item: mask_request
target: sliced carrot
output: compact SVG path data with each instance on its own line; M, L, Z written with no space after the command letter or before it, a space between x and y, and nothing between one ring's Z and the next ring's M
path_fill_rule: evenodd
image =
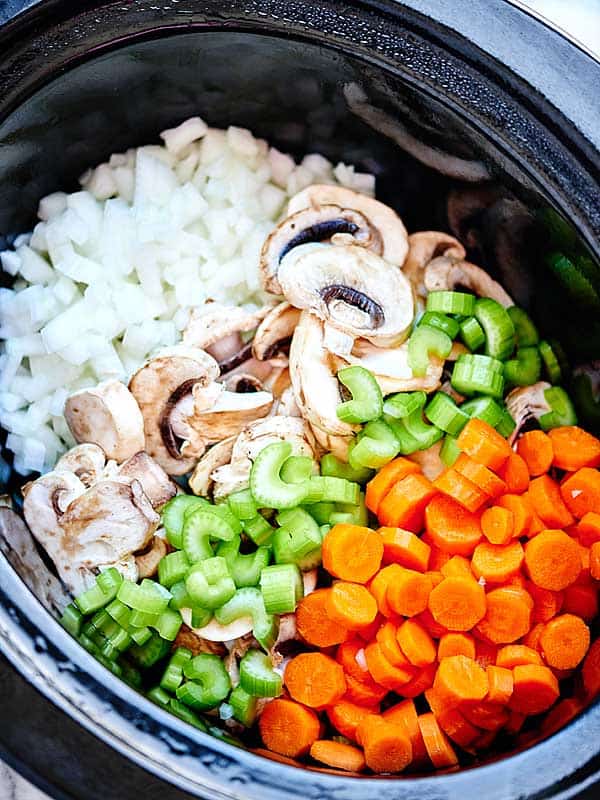
M364 707L345 699L342 699L335 704L327 709L327 715L334 728L343 736L353 741L356 741L356 730L361 721L368 715L372 713L378 713L378 709L368 709Z
M557 703L548 713L543 719L541 723L541 731L546 735L557 731L565 726L581 712L585 705L579 698L565 698Z
M564 600L562 606L562 611L573 614L580 617L589 623L598 615L598 586L591 580L580 584L579 580L565 589L563 593Z
M306 706L317 709L332 705L339 701L346 692L346 682L343 669L335 660L324 654L316 652L298 654L287 664L284 675L284 682L292 698Z
M354 677L350 675L346 676L347 691L344 699L354 703L368 708L371 710L379 705L387 693L387 689L374 682L369 673L366 680L358 680Z
M508 734L515 735L521 730L527 718L527 715L513 710L509 710L509 718L506 723L504 729Z
M479 736L479 731L467 720L462 711L455 708L455 701L444 696L433 688L425 692L426 699L442 731L454 742L464 748L468 747Z
M397 773L402 771L411 763L413 756L411 742L404 728L387 720L380 716L368 716L360 724L357 731L359 741L363 747L366 762L369 768L377 773Z
M384 621L384 617L378 612L374 620L368 625L356 629L356 634L363 642L368 643L374 640L377 631Z
M495 665L490 665L486 667L486 671L488 678L488 693L486 700L491 703L506 705L511 697L513 689L513 675L512 670Z
M425 611L415 617L429 632L433 638L438 638L449 632L447 628L436 621L428 607Z
M427 577L429 578L432 588L435 588L446 576L443 572L433 571L427 571ZM460 558L459 556L455 558Z
M592 578L597 581L600 581L600 542L595 542L590 549L590 573Z
M376 617L378 610L377 604L374 598L367 588L361 584L344 581L337 581L332 585L326 600L326 612L330 619L349 630L354 630L369 625Z
M518 665L529 664L543 664L542 659L537 650L522 644L511 644L503 646L499 649L496 661L496 665L508 669L512 669Z
M411 667L397 667L391 664L385 657L378 643L372 643L365 648L365 655L368 668L371 675L374 681L389 690L396 691L414 677L416 671Z
M554 453L552 441L548 435L540 430L531 430L521 435L517 444L517 454L522 457L526 464L530 477L536 477L544 474L549 471L553 463Z
M442 579L446 577L460 577L473 578L473 573L469 559L463 556L455 555L450 558L441 568ZM442 581L437 581L436 584L440 582Z
M490 543L498 545L508 544L513 537L514 527L514 516L512 510L499 506L492 506L483 511L480 522L482 532L485 537Z
M546 623L540 637L540 644L545 661L551 667L563 670L575 668L584 658L590 646L590 632L588 627L580 617L566 613L558 616Z
M462 712L466 720L478 728L487 731L496 731L505 725L508 720L509 712L504 706L497 703L492 703L484 700L483 702L470 705L465 707Z
M459 435L457 441L458 447L469 455L476 461L495 472L499 471L510 456L512 451L508 443L496 430L486 423L476 418L472 418L465 426Z
M393 666L406 667L410 667L410 662L401 648L397 638L398 628L395 623L388 621L378 629L376 636L376 641L380 646L383 654Z
M532 623L546 622L554 617L560 610L563 604L564 597L563 592L550 590L539 587L531 581L527 581L525 587L533 599L534 605L532 616Z
M488 693L488 684L486 671L474 660L462 655L457 655L445 658L440 662L434 682L434 688L443 698L450 698L458 703L471 702L482 700Z
M427 754L419 726L418 721L418 717L414 701L410 698L403 700L387 709L382 715L383 718L403 728L411 741L413 757L413 762L424 762L427 758Z
M457 632L450 632L441 637L438 644L438 660L455 655L464 655L474 660L476 656L476 651L475 642L473 638L470 634Z
M423 518L425 507L438 491L421 473L412 473L403 478L393 486L379 505L378 514L378 519L383 526L391 526L403 528L416 533L423 527Z
M507 493L517 494L521 494L528 490L529 482L529 473L527 465L521 456L511 451L511 454L503 466L498 473L505 483Z
M476 547L472 559L472 569L477 578L483 578L486 582L495 583L503 583L518 573L524 561L524 551L520 542L516 540L504 545L498 545L487 542L483 542Z
M414 698L419 696L433 685L434 680L437 668L437 664L431 664L417 671L417 674L409 681L400 688L397 692L400 696L407 698Z
M370 674L367 667L364 652L364 645L359 639L355 638L344 642L337 649L335 657L337 662L341 665L347 677L351 676L357 680L362 681L370 681Z
M581 571L575 583L589 583L591 579L590 572L590 548L582 546L580 542L576 540L578 545L581 563Z
M476 652L475 659L480 666L486 669L488 666L495 665L498 651L498 646L488 641L481 639L476 639ZM475 633L479 633L476 630Z
M600 441L595 437L577 426L565 426L551 430L548 434L552 442L554 450L553 466L569 471L575 471L583 467L600 467Z
M422 572L428 569L431 550L430 546L412 532L399 528L381 527L378 531L382 538L384 547L383 564L396 563L404 567Z
M511 494L507 494L497 499L495 504L512 512L513 518L513 538L517 538L527 534L533 520L534 513L531 505L525 495L521 496Z
M449 630L454 631L468 631L482 619L486 612L486 597L483 588L473 579L461 577L451 577L445 579L430 592L429 599L429 608L435 620Z
M560 486L560 493L564 502L571 514L581 520L587 513L592 512L600 508L600 471L585 466L568 477Z
M542 531L546 529L546 525L544 523L541 519L533 509L529 500L528 494L527 493L523 495L523 499L527 501L532 510L532 514L531 521L528 529L524 533L528 538L532 538Z
M540 639L545 623L543 622L538 622L532 626L532 627L523 638L523 644L538 652L541 650Z
M585 546L589 547L596 542L600 542L600 513L593 512L587 512L579 521L577 529L580 542Z
M425 512L425 521L428 535L435 546L444 552L453 555L469 556L482 538L482 534L479 517L465 509L458 503L451 498L443 495L437 495L428 505ZM430 562L430 568L436 568Z
M397 639L402 651L412 665L419 667L424 667L433 663L436 659L437 650L434 642L428 631L417 621L413 619L408 619L398 628L397 635Z
M395 614L411 617L422 612L427 608L429 596L432 589L428 575L401 567L394 580L388 587L386 596L389 606Z
M533 604L531 597L525 590L515 586L505 586L490 591L486 597L487 610L485 615L477 626L477 632L495 644L510 644L525 635L529 629Z
M395 483L407 476L408 474L420 472L420 467L414 462L400 456L382 467L366 486L365 499L366 506L372 513L377 514L381 502Z
M464 508L471 512L476 512L486 503L489 498L477 485L453 468L448 468L434 480L433 484L439 491L453 499Z
M369 590L376 600L380 613L387 617L392 617L394 613L387 600L387 594L388 586L394 582L401 573L403 568L396 564L392 564L382 568L373 578L368 585Z
M447 737L440 728L433 713L427 713L419 716L418 721L425 746L429 757L433 765L438 769L458 765L458 759L454 750Z
M322 547L322 558L324 567L332 576L357 583L365 583L370 580L380 567L383 554L383 543L380 535L366 527L347 524L336 524L325 536Z
M584 660L582 671L582 676L584 689L588 698L592 699L600 693L600 638L597 638L591 646Z
M310 644L319 647L327 647L342 643L348 636L348 631L328 617L326 610L330 589L319 589L307 595L301 600L296 609L296 624L298 632L303 639Z
M293 758L297 758L308 753L313 742L317 740L321 732L321 724L314 711L289 699L277 698L268 703L265 707L259 719L259 729L263 742L268 749L276 753Z
M515 666L513 673L514 687L509 706L512 710L528 715L538 714L547 710L559 698L559 687L557 679L548 667L534 664Z
M366 765L364 756L361 750L351 745L337 741L327 740L316 740L312 745L310 749L310 755L313 759L330 767L351 772L359 772L363 770Z
M432 546L429 567L430 571L441 572L442 567L452 558L451 554L440 550L437 546Z
M561 530L544 530L525 545L525 565L533 582L539 587L556 591L564 589L575 581L581 572L581 558L577 542Z
M522 573L517 573L506 580L504 585L509 586L514 586L523 589L527 589L527 585L528 581Z
M497 731L482 731L478 738L473 742L471 746L474 750L475 753L481 752L489 749L496 739ZM508 711L508 716L511 714Z
M483 465L473 459L465 453L462 453L453 465L453 468L473 483L490 498L493 499L505 493L507 490L505 482L493 472Z

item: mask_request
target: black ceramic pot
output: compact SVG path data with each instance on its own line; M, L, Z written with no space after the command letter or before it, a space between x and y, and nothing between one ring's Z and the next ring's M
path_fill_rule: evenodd
M58 188L75 187L78 174L116 150L153 140L160 130L197 113L214 125L241 124L294 154L314 151L355 163L377 174L379 195L398 209L410 229L451 228L465 240L474 256L499 275L517 299L532 309L544 331L560 336L574 361L600 357L598 317L543 267L543 250L556 235L600 254L599 103L600 65L568 40L502 0L404 0L321 0L313 4L294 0L46 0L13 18L29 2L0 2L0 180L0 239L30 228L39 197ZM0 556L0 647L4 654L0 684L2 755L58 797L125 800L132 798L207 798L357 800L361 798L447 800L485 795L487 800L599 797L600 705L591 706L564 730L529 749L455 774L395 779L351 778L276 763L202 734L157 708L111 675L69 637L27 587L36 585L14 552Z

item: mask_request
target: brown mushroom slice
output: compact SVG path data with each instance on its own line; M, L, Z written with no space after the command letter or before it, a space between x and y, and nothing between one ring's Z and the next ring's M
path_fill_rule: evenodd
M148 547L141 553L134 555L139 579L148 578L156 574L159 562L168 553L166 541L158 535L153 535L149 549Z
M168 476L159 464L145 452L139 452L120 465L117 471L118 478L130 481L136 480L140 483L144 492L155 509L160 507L177 494L177 486Z
M252 344L252 350L255 358L261 361L268 360L283 352L288 352L292 337L300 317L300 310L294 307L289 302L282 302L270 310L261 322L255 333Z
M288 205L288 214L294 214L304 209L318 210L323 206L334 204L345 209L352 209L363 215L368 221L373 243L381 242L381 246L370 248L390 263L399 266L403 264L408 250L408 235L402 220L392 208L369 196L338 185L328 184L312 184L291 198Z
M227 649L222 643L209 641L198 636L195 630L184 623L181 627L173 643L173 648L184 647L192 652L194 656L204 653L213 654L222 658L227 655ZM191 609L190 611L190 622L191 620Z
M448 234L437 231L421 231L408 236L409 249L402 270L411 283L416 295L421 298L425 298L427 294L423 281L425 268L435 257L446 256L463 260L466 256L465 249L459 241Z
M425 287L428 292L444 290L451 290L464 288L481 297L488 297L495 300L506 308L514 305L513 300L498 282L492 279L489 274L479 267L463 260L456 260L447 256L442 256L432 260L425 269L424 282Z
M363 337L382 347L393 346L406 340L414 315L414 301L410 283L401 271L375 254L355 245L344 246L306 245L297 248L283 259L279 271L279 278L285 298L297 308L308 309L325 322L354 338Z
M332 357L336 372L344 366L357 365L369 370L374 376L384 395L396 392L407 392L421 390L429 393L439 388L443 374L444 361L434 356L430 357L429 364L425 375L421 377L415 376L408 362L408 344L404 343L400 347L390 348L383 348L377 347L365 340L357 340L351 354L344 357L337 356Z
M124 384L116 380L107 380L90 389L84 389L74 393L66 401L64 411L65 418L76 442L91 442L100 446L107 457L120 463L143 449L145 444L143 416L134 397Z
M189 486L193 493L199 496L208 497L211 493L213 485L212 473L216 469L229 463L231 459L234 444L238 436L233 435L212 446L203 456L198 462L188 482Z
M191 609L186 608L182 608L181 613L184 623L190 627L198 637L210 642L228 642L242 637L252 632L253 626L253 622L252 617L241 617L227 625L223 625L217 622L214 618L206 625L201 628L191 628L191 621L192 613Z
M543 414L548 413L552 410L545 398L544 392L552 386L543 380L529 386L513 389L505 398L506 407L516 423L515 428L507 441L512 445L529 422L538 420Z
M171 415L174 408L183 397L189 396L194 386L207 387L215 381L220 371L217 363L208 353L199 349L178 345L161 351L134 374L130 381L129 387L139 406L143 416L147 451L169 475L182 475L191 470L197 459L197 454L186 454L182 448L184 443L174 432L171 421Z
M78 477L85 487L89 487L103 476L106 465L106 457L104 452L98 445L90 443L83 443L75 446L61 456L54 468L54 472L69 472Z
M440 452L442 444L442 439L430 447L424 450L417 451L408 456L409 460L413 461L419 465L424 475L428 480L433 481L444 471L445 467L440 457Z

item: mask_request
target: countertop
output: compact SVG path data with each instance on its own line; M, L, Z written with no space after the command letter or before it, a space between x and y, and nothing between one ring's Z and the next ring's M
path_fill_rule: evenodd
M556 25L566 31L591 51L600 54L600 0L520 0L516 5L527 7L541 16L545 16ZM0 800L51 800L48 796L19 775L7 765L0 762Z

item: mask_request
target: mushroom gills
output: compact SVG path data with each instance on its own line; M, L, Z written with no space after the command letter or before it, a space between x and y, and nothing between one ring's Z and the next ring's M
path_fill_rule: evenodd
M319 290L323 302L328 306L333 305L337 300L355 308L368 316L372 327L378 328L385 323L385 316L382 308L379 304L364 293L356 289L340 284L332 284Z

